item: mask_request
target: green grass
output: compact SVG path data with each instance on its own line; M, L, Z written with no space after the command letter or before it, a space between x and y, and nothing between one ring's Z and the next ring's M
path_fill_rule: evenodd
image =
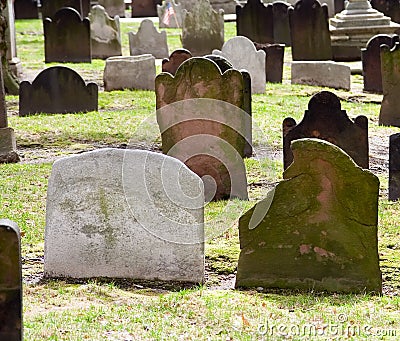
M40 279L43 271L45 213L47 182L51 172L51 164L48 159L105 146L151 146L156 149L161 141L155 119L155 93L150 91L119 91L99 93L99 112L70 115L38 115L18 118L18 96L8 96L9 123L15 130L22 163L13 165L0 165L0 217L15 220L21 229L24 285L24 340L270 340L320 340L399 339L400 331L400 214L400 204L388 202L383 193L379 202L379 250L384 282L384 296L303 293L290 291L260 292L256 290L241 291L230 289L237 264L239 249L237 224L239 215L246 211L282 178L282 159L270 157L272 151L277 153L282 149L281 125L284 118L290 116L300 121L312 95L323 88L288 84L289 66L285 65L284 84L267 84L266 93L253 96L253 131L256 157L245 160L250 201L244 202L239 201L208 203L205 208L207 281L203 285L190 288L161 284L102 279L78 281ZM39 20L19 20L16 22L18 54L26 71L37 72L50 65L44 63L42 27ZM345 110L351 118L361 115L368 116L370 137L387 136L399 129L377 126L379 104L363 100L361 94L325 89L337 93ZM95 60L90 64L65 64L80 73L85 80L94 79L101 83L104 61ZM123 22L121 26L122 32L123 54L129 56L128 32L137 30L140 24ZM167 29L170 51L180 47L180 29ZM225 23L225 40L236 35L235 23ZM378 173L382 193L387 192L387 172ZM290 49L286 50L286 59L290 60ZM357 83L361 82L359 75L353 77Z

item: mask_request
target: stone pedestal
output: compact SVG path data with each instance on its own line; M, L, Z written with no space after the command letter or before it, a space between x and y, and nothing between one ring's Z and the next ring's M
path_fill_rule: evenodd
M333 59L337 61L352 61L361 59L361 53L360 49L365 47L370 38L378 34L394 34L396 30L400 29L400 25L391 21L391 19L380 12L372 8L368 0L349 0L345 10L336 15L334 18L330 19L330 27L333 55Z
M0 163L14 163L19 161L19 157L17 153L16 152L16 142L15 138L14 131L12 128L6 127L4 128L0 128Z

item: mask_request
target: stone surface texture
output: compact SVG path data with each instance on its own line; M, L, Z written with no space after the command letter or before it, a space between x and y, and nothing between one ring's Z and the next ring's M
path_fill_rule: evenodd
M379 263L377 235L379 180L375 175L359 167L339 148L326 141L311 139L301 139L291 143L295 162L283 173L283 179L267 196L239 219L240 253L235 287L255 287L352 293L369 292L382 293L382 281Z
M158 153L136 150L111 149L107 148L61 159L54 163L48 189L46 215L45 244L45 261L44 266L45 276L81 278L100 277L189 282L200 283L204 281L204 195L200 178L178 160Z

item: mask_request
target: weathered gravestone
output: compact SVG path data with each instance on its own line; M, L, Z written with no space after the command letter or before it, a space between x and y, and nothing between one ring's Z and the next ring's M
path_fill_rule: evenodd
M215 10L223 10L225 14L235 14L236 6L239 5L239 1L235 0L210 0L210 3Z
M208 59L196 57L184 62L178 69L174 77L168 73L161 73L156 78L156 96L157 120L161 133L163 153L178 158L187 165L190 169L203 178L207 200L216 200L236 197L242 199L247 199L247 180L243 160L246 137L251 126L251 117L243 110L244 104L244 85L243 75L237 70L229 69L222 74L216 63Z
M111 57L106 60L103 79L104 81L104 87L105 91L129 89L135 89L154 90L154 85L156 73L155 57L149 54L135 56Z
M208 0L198 0L189 12L184 10L184 15L182 27L182 44L183 48L187 49L191 52L193 56L200 56L210 54L215 49L221 49L224 42L224 22L223 11L216 12L211 6Z
M20 239L20 232L16 223L6 219L0 219L0 340L9 341L23 341L22 310L22 277L21 262Z
M294 6L294 8L289 8L289 18L291 38L292 54L293 60L328 60L332 59L332 52L330 34L328 23L328 13L326 5L322 5L316 0L299 0Z
M193 57L189 50L183 49L178 49L174 51L173 51L169 57L162 60L162 72L167 72L173 75L175 75L176 71L182 63L186 60Z
M107 14L111 17L119 16L120 17L125 17L125 5L124 0L98 0L98 4L104 7Z
M14 5L15 19L38 19L38 6L37 1L33 0L15 0Z
M383 99L381 105L379 119L379 125L392 126L400 127L400 95L399 97L400 89L400 68L398 67L400 62L400 43L396 41L392 49L385 45L381 46L381 65L382 81Z
M131 7L131 17L155 17L157 16L157 12L156 8L157 4L161 4L162 0L132 0Z
M262 200L240 218L239 223L240 253L236 281L236 287L284 288L319 291L340 292L369 292L382 293L382 280L379 265L377 238L379 179L370 172L357 166L349 156L336 146L328 142L314 139L301 139L291 143L295 161L283 174L283 180Z
M391 36L383 34L379 34L370 39L367 44L366 48L361 49L361 54L363 73L364 91L379 93L383 93L382 84L381 62L380 51L380 45L386 45L390 48L392 48L396 42L399 42L399 35Z
M86 84L79 74L69 68L61 66L54 66L46 69L40 72L33 82L24 81L20 83L19 104L19 115L23 116L40 113L72 113L93 111L97 111L98 105L98 88L97 84L93 83Z
M182 28L182 4L180 3L176 4L175 0L164 0L161 5L157 5L157 12L159 20L159 28Z
M290 28L289 19L288 9L291 5L286 2L281 1L277 1L272 3L273 21L273 35L275 43L282 43L286 45L286 46L290 46L291 44Z
M45 47L45 63L54 62L91 62L90 20L87 18L82 19L79 13L74 8L62 8L51 18L46 18L43 23L44 27Z
M204 280L204 195L201 179L177 159L157 153L138 150L124 150L107 148L64 158L56 161L53 166L47 194L44 271L46 276L82 278L98 277L127 278L149 280L180 281L200 283Z
M90 22L91 52L92 58L97 58L104 59L113 56L118 56L122 55L121 40L119 16L117 16L113 19L106 13L104 7L97 5L92 7L89 17Z
M345 110L341 110L341 105L337 96L331 92L325 91L321 91L313 96L309 102L308 107L301 122L298 125L293 118L286 118L283 122L283 147L284 169L288 168L293 160L292 150L290 148L292 141L303 138L316 138L328 141L336 145L345 151L361 168L369 168L368 126L368 122L366 117L362 115L355 118L354 122L349 119Z
M390 135L389 144L389 200L395 201L400 198L400 133Z
M291 64L291 84L304 84L316 86L329 87L339 89L344 89L349 91L351 86L351 70L349 66L330 61L293 61Z
M387 16L390 17L393 22L400 23L400 1L398 0L371 0L371 7L375 9Z
M257 43L274 43L273 24L273 18L272 5L264 5L261 0L248 0L244 6L236 6L236 18L237 36L244 36Z
M129 39L130 55L135 56L133 55L151 54L157 58L164 58L169 56L167 41L167 36L165 31L158 32L151 19L144 19L140 24L140 26L136 34L132 32L128 32Z
M41 11L43 20L48 17L53 18L56 12L58 12L61 8L66 7L74 8L82 17L86 17L89 12L89 4L90 0L41 0Z
M213 54L222 56L230 61L235 69L239 70L244 69L249 72L251 79L251 88L253 93L265 93L266 85L266 73L265 69L266 65L266 53L262 50L257 51L252 41L246 37L242 36L238 36L228 40L222 47L221 51L219 50L213 50Z
M284 52L285 44L261 44L255 43L256 50L264 50L266 57L265 65L266 79L267 82L276 83L282 83L283 72L284 56Z

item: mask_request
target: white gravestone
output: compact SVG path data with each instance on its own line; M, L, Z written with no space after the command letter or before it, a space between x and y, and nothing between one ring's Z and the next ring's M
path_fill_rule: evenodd
M190 282L197 283L204 282L204 194L201 179L177 159L157 153L138 150L111 149L107 148L64 158L55 162L49 182L47 198L45 239L45 259L44 270L46 276L81 278L101 277Z

